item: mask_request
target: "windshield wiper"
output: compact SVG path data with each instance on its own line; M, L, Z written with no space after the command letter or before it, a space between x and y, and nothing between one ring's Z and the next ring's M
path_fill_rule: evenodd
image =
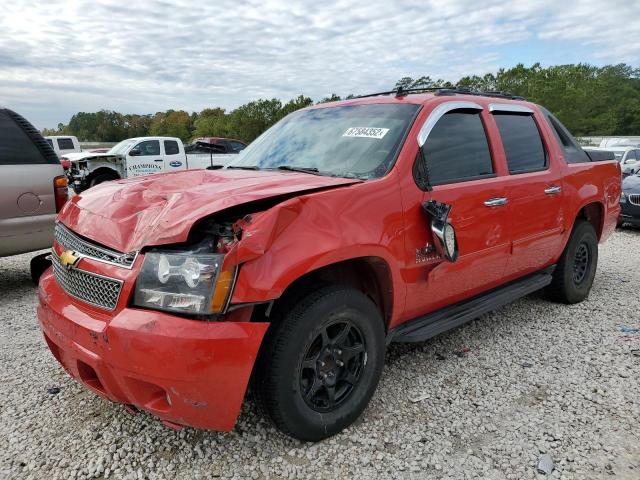
M252 166L233 165L225 167L228 169L234 169L253 170L259 170L261 169L257 166Z
M276 167L279 170L291 171L296 172L306 173L316 175L321 175L318 169L314 167L297 167L286 165L283 165Z

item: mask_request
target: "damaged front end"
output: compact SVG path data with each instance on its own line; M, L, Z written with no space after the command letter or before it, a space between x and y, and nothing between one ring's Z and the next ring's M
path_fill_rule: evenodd
M124 178L123 157L116 155L97 155L71 160L69 167L66 171L68 182L76 193L80 193L88 189L91 185L92 178L98 173L103 173L107 172L114 178Z

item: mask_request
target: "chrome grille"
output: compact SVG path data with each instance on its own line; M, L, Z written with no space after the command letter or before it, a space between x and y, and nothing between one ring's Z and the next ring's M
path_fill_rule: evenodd
M630 203L634 205L640 206L640 194L629 194L628 197Z
M99 261L124 267L131 268L137 256L137 252L127 253L118 252L92 243L76 235L62 224L58 222L55 226L55 240L66 250L71 250L79 254Z
M121 280L114 279L79 269L75 267L68 268L62 265L58 256L52 251L52 262L54 269L54 274L57 282L66 293L82 301L103 309L110 310L114 310L117 304L123 283Z

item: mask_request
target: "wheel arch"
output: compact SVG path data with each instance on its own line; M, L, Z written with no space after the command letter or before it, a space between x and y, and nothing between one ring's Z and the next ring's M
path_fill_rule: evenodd
M590 201L581 206L574 219L572 229L577 219L583 219L589 222L594 227L598 241L600 241L603 231L605 215L605 208L603 203L599 201Z
M288 284L279 298L273 300L276 306L295 303L302 295L319 286L328 284L349 286L360 291L373 301L382 316L386 330L392 319L394 306L394 282L392 270L388 263L384 258L377 256L362 256L342 260L320 266L305 273ZM258 310L258 315L262 314Z
M121 177L118 171L110 167L106 166L101 166L90 173L87 177L87 182L89 183L95 178L99 175L106 174L112 176L114 180L122 178Z

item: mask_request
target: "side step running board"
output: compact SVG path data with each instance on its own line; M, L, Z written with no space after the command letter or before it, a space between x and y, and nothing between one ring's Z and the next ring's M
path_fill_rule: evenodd
M513 282L459 303L415 319L400 325L389 332L386 340L388 344L392 342L419 342L427 340L439 334L459 326L501 306L508 304L519 298L545 287L551 283L552 275L546 271L542 273L537 273Z

